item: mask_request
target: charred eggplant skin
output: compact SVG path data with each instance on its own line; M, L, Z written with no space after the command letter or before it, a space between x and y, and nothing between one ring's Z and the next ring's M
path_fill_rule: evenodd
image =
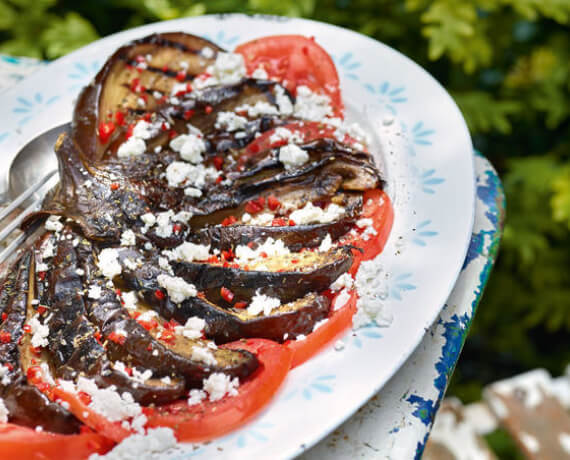
M0 394L9 412L9 420L14 423L31 427L41 426L46 430L58 433L75 433L79 431L80 423L74 416L61 406L52 402L34 386L28 383L25 375L23 375L19 356L18 343L23 333L23 327L26 317L32 252L28 251L15 263L17 274L12 291L12 295L8 297L5 310L6 318L0 327L0 332L6 337L9 333L10 341L6 342L0 342L0 362L4 365L10 365L11 369L7 375L9 381L5 385L0 383Z
M323 264L306 271L294 271L294 267L289 270L278 272L248 270L204 263L184 262L175 262L171 264L175 275L180 277L193 284L201 291L205 292L207 298L214 303L223 304L223 299L220 293L222 287L229 289L234 293L237 299L244 300L250 299L257 293L263 294L280 299L284 303L300 298L310 292L320 292L327 289L339 276L348 271L352 263L352 256L350 252L341 248Z

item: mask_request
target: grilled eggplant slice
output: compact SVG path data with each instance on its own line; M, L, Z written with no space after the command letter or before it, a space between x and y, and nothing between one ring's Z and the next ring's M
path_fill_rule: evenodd
M7 300L5 311L6 318L0 327L0 333L4 339L0 343L0 360L3 365L9 367L9 371L5 375L0 384L0 394L9 412L9 418L11 422L31 427L41 426L47 430L60 433L75 433L79 431L80 423L73 415L61 406L52 402L36 387L28 383L21 366L18 343L23 335L23 328L30 300L28 292L30 288L30 280L32 265L32 252L28 251L14 264L17 272L11 295Z
M196 75L205 71L207 67L213 63L218 52L223 50L213 43L201 38L183 33L166 33L152 35L130 43L120 48L109 58L92 83L82 91L76 104L73 119L73 136L86 156L92 161L98 162L103 159L109 146L122 140L126 131L126 126L131 120L128 113L136 114L139 109L138 99L142 96L146 101L145 110L156 110L160 99L155 98L155 91L170 98L172 89L176 83L192 79ZM101 123L114 122L117 112L128 114L124 126L118 126L107 141L103 143L98 135L98 128ZM212 53L203 53L204 48L209 48Z
M224 300L221 294L221 289L226 288L233 292L236 301L248 301L257 293L277 298L284 302L288 302L301 297L310 292L319 292L325 290L342 274L348 271L353 262L351 252L342 248L337 248L324 253L308 251L264 258L251 262L247 268L235 268L205 263L185 262L173 262L172 267L175 275L196 286L197 289L204 292L207 299L217 304L224 304Z

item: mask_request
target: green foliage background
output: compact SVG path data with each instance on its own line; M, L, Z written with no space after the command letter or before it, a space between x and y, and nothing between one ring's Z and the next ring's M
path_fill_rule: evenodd
M228 12L264 13L307 17L347 27L376 38L401 51L429 70L451 93L465 115L476 145L493 163L501 174L507 194L508 214L500 256L481 305L450 391L467 400L479 398L482 384L529 368L545 367L558 376L570 359L569 335L570 322L570 0L209 0L97 0L80 2L69 0L0 0L0 52L53 59L102 36L127 28L150 22L200 14Z

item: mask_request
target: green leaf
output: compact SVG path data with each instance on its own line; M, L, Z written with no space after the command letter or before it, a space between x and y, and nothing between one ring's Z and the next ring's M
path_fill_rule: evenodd
M44 43L47 57L51 59L57 58L91 42L97 39L98 35L93 26L86 20L76 13L72 12L66 14L64 18L56 18L41 35L40 40Z
M543 16L554 20L562 24L567 24L570 18L570 2L567 0L502 0L504 4L511 6L513 9L521 15L530 20L536 20L541 16Z
M552 182L553 194L551 201L551 205L552 207L554 220L566 223L566 224L570 230L570 166L567 166L561 170Z
M512 100L498 100L494 98L488 93L480 91L471 91L462 93L456 92L452 93L452 95L459 106L466 120L469 127L472 132L488 132L495 131L504 134L510 133L512 129L511 123L509 117L521 112L523 108L519 102Z
M16 23L17 15L16 11L5 1L0 1L0 30L8 30L13 27Z

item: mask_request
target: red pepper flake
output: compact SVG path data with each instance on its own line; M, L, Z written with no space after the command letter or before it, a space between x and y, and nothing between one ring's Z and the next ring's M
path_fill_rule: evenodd
M261 257L263 258L267 258L268 256L268 254L264 251L263 250L260 254Z
M125 137L127 139L128 139L133 135L133 131L135 126L136 125L131 123L131 124L128 125L127 130Z
M165 64L162 68L161 67L162 72L167 73L169 70L168 65Z
M296 224L293 220L289 219L288 221L288 225L291 226L295 226Z
M142 119L147 122L151 122L152 116L153 115L149 112L147 112L143 115ZM146 94L141 97L146 103L147 99Z
M147 89L142 85L140 83L140 82L139 78L134 78L131 83L130 88L134 93L142 93Z
M10 363L4 363L4 367L6 367L9 371L13 371L14 368L12 364Z
M201 299L205 299L205 293L202 291L198 291L197 296L197 297Z
M204 108L205 113L208 114L212 113L213 109L212 106L208 105Z
M41 349L42 348L30 346L30 352L34 355L40 357L42 352Z
M218 263L219 261L219 260L218 256L214 255L211 255L207 260L207 262L211 264L214 263Z
M270 210L274 211L280 207L281 205L280 201L274 196L272 195L267 198L267 204Z
M126 342L126 336L121 334L119 334L115 331L113 331L108 337L109 340L115 343L122 345Z
M163 122L161 125L161 130L164 131L168 131L169 128L167 124L165 123L167 122Z
M230 261L232 261L235 256L235 255L232 249L231 248L228 250L223 250L222 252L222 256L225 260Z
M169 133L169 138L171 139L175 138L178 134L175 130L170 130Z
M154 329L158 327L160 325L159 324L156 319L152 319L148 321L138 321L139 324L149 331Z
M247 245L250 249L254 249L255 247L255 242L251 241L247 243Z
M94 334L94 336L96 340L100 345L101 343L101 333L100 331L96 331Z
M125 124L125 115L123 112L119 111L118 110L115 114L115 121L117 125L122 126Z
M216 169L218 170L222 170L224 161L224 158L221 156L215 156L213 159L213 163Z
M221 297L226 301L230 303L233 301L234 297L234 293L229 289L225 287L221 287L220 292Z
M216 179L215 183L217 184L221 183L224 179L223 176L218 176Z
M155 297L159 300L163 300L165 297L165 295L163 291L159 289L156 289L154 293Z
M2 321L5 321L8 315L6 314L8 313L3 312L1 316Z
M226 261L225 261L222 266L224 267L222 268L228 268L230 267L230 263Z
M173 225L173 229L174 233L178 233L182 230L182 226L179 224L177 223Z
M186 86L186 92L189 93L193 91L192 85L189 83L187 83Z
M148 345L147 347L147 351L152 351L152 345Z
M271 225L274 226L287 226L287 220L286 220L283 218L274 218L272 221Z
M186 72L182 70L180 71L178 71L175 78L176 78L176 80L180 82L184 82L186 79Z
M88 405L91 403L92 399L90 395L82 391L79 391L78 394L80 401L86 405Z
M233 224L237 222L237 218L235 216L231 215L231 216L225 218L222 222L222 226L228 226Z
M119 189L120 187L121 186L117 183L113 183L110 185L110 189L113 191L115 191Z
M195 110L186 110L183 114L183 118L186 120L188 120L194 116L195 112Z
M293 264L298 264L299 262L299 260L297 259L292 259L291 262Z
M38 379L41 374L41 370L39 366L31 366L27 369L26 374L26 376L28 380L33 382L33 380Z
M167 330L162 331L162 332L160 336L160 340L169 343L171 343L175 341L175 335L173 331Z
M0 342L3 343L8 343L10 342L12 337L10 332L6 331L0 331Z
M114 132L115 128L115 124L111 121L107 122L102 122L99 124L98 131L99 138L101 143L107 143L112 133Z
M24 332L29 333L31 333L31 326L29 324L25 324L23 327Z
M247 213L254 214L259 212L264 209L265 203L265 198L263 197L259 197L259 198L252 200L248 201L245 206L245 209Z
M43 305L38 305L37 310L40 315L42 315L47 311L47 307Z
M247 307L248 303L244 301L239 301L241 302L237 302L234 306L234 308L239 309L243 309Z

